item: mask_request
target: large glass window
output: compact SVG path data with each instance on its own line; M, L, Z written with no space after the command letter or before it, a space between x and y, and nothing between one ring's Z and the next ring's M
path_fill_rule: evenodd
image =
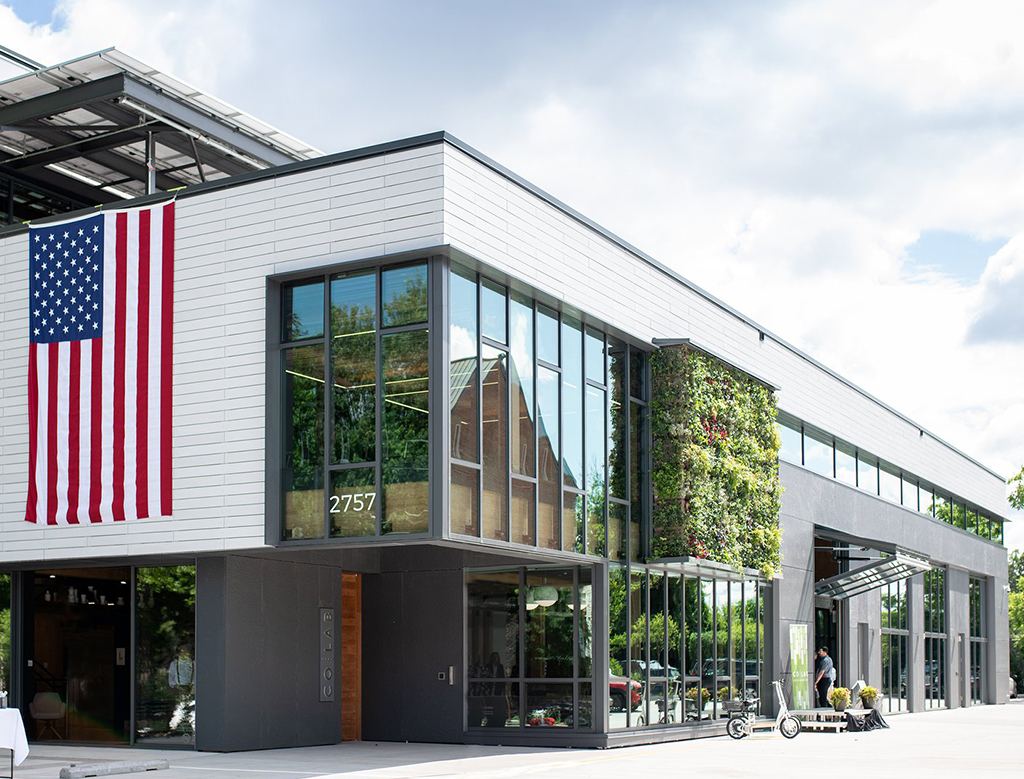
M799 465L803 464L801 427L799 422L780 417L779 422L780 445L779 456L780 460Z
M907 579L889 584L881 589L881 603L882 685L880 693L888 712L893 713L908 710L908 658L909 620L907 606Z
M294 539L318 538L324 535L324 421L324 352L322 346L302 346L286 350L284 354L284 374L283 407L284 412L282 489L283 493L284 537Z
M195 727L195 622L196 584L194 565L137 568L136 576L135 738L136 742L154 746L194 745Z
M761 687L764 638L764 589L754 580L742 581L691 577L654 568L632 567L629 571L613 564L610 574L609 664L611 676L609 728L614 729L633 728L664 724L700 722L726 716L725 702L739 699L745 692L757 696Z
M470 728L565 728L591 730L593 718L592 664L591 660L593 603L590 569L572 568L519 568L497 571L467 571L469 678L467 697L468 724Z
M857 471L856 452L855 448L847 444L837 441L835 449L836 471L836 478L850 486L856 486L857 482Z
M924 688L926 709L946 707L946 670L947 656L945 574L945 568L933 568L923 575L924 631L925 629Z
M507 512L509 483L508 468L508 385L507 352L494 347L484 346L482 352L483 380L483 452L483 503L482 520L484 538L508 541L508 517Z
M333 382L333 417L332 442L334 463L373 463L376 459L376 272L370 270L335 276L331 281L331 316L332 338L331 351Z
M428 531L429 401L427 262L355 270L286 285L282 289L283 446L282 477L284 540L363 537L384 533L424 533ZM461 388L453 415L452 449L471 463L477 458L477 365L474 353L467 357L454 356L452 363L453 386ZM475 302L458 310L454 318L466 339L475 338ZM464 522L476 523L476 507L455 502ZM473 474L461 473L462 497L477 491ZM329 374L331 392L325 396ZM329 314L325 329L325 308Z
M641 519L645 510L643 485L646 471L646 354L567 314L559 313L475 273L453 266L451 274L451 337L452 532L621 560L642 555ZM476 365L481 376L479 412L474 405ZM473 428L479 413L482 429L478 458ZM481 492L479 519L468 502ZM479 483L472 473L480 462Z
M11 693L11 688L11 587L11 575L6 573L0 573L0 691Z
M917 511L919 508L919 492L918 485L909 477L904 475L902 482L902 505L910 510Z
M970 633L969 680L970 701L973 706L987 702L985 687L986 656L987 650L987 622L985 616L986 587L983 579L970 577L969 582L969 629Z
M821 475L829 477L834 477L833 439L828 435L812 429L804 427L804 466Z
M428 332L421 329L382 335L381 343L384 386L382 430L382 533L424 533L428 528L429 405L428 400Z
M560 549L559 523L560 496L559 383L559 373L541 365L538 369L537 384L538 416L538 545L545 548Z
M299 341L312 338L322 337L324 324L324 284L322 280L317 280L287 285L283 288L282 311L283 330L281 336L283 341Z
M803 466L819 474L830 477L880 496L893 503L937 517L948 523L984 538L1002 543L1002 530L998 522L987 517L964 501L936 492L932 486L924 483L894 465L861 451L851 444L835 438L827 433L805 425L787 414L781 412L777 421L780 438L779 460Z
M865 453L858 452L858 476L857 487L873 494L879 494L879 476L878 463L877 459Z
M880 495L885 499L897 504L901 503L901 477L899 473L890 467L883 465L880 470Z

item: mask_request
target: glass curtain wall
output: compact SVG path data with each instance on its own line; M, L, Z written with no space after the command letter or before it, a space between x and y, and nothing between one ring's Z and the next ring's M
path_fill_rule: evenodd
M985 676L985 658L987 647L987 627L984 613L985 591L985 581L979 578L971 577L969 581L969 618L970 634L969 675L970 699L972 706L987 702L984 688Z
M909 621L907 609L907 580L902 580L887 585L881 589L881 630L882 686L880 694L890 714L908 710L908 661Z
M925 707L929 709L945 707L947 698L947 677L946 668L947 658L945 568L934 568L924 574L924 622L925 638L924 679Z
M428 531L429 398L428 341L428 264L424 261L353 270L288 283L282 287L282 444L283 539L288 540L365 537L387 534L422 534ZM467 474L458 474L460 489L479 489ZM465 382L472 383L478 366L466 363ZM467 432L459 444L471 447L473 436ZM460 521L473 522L473 517L460 517Z
M610 617L609 654L610 688L609 726L612 730L708 721L726 716L724 703L747 694L754 698L759 694L765 643L765 590L756 579L743 581L698 577L652 568L612 565L610 575Z
M640 559L646 447L646 354L566 314L559 313L499 283L453 264L449 276L451 530L454 534L619 560Z
M195 732L195 612L196 594L195 565L137 568L136 580L135 742L162 747L194 745Z
M593 597L590 567L538 568L467 571L469 679L467 698L468 725L470 729L547 728L593 730Z
M0 576L0 691L10 694L11 686L11 610L12 602L11 575L3 572Z
M804 467L823 476L836 479L911 510L934 516L954 526L998 543L1003 544L1003 529L1001 521L984 513L968 504L936 491L934 487L891 464L785 414L780 414L778 424L781 442L779 460Z

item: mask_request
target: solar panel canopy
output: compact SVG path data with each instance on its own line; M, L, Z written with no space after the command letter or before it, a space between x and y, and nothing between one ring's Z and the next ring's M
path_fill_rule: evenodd
M8 222L23 221L78 208L122 200L321 156L321 151L232 106L112 48L0 81L0 182L7 187Z

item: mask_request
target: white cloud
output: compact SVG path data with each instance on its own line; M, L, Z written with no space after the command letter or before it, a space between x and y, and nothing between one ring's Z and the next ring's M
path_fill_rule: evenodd
M434 6L395 2L376 4L295 0L285 15L269 1L62 0L60 30L22 24L0 4L5 44L48 63L114 44L326 149L333 150L446 128L703 286L985 463L1010 476L1024 461L1024 350L1021 320L1024 274L1024 49L1019 42L1024 6L1016 1L777 2L529 4L483 12L478 4ZM984 238L1016 235L989 263L979 284L916 269L904 252L924 230L957 231ZM1024 547L1024 520L1012 529L1011 542Z

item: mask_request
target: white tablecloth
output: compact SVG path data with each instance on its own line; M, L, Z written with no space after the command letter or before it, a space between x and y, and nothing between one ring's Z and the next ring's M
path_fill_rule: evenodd
M14 763L19 766L29 754L29 747L20 710L13 708L0 709L0 748L11 749L14 753Z

